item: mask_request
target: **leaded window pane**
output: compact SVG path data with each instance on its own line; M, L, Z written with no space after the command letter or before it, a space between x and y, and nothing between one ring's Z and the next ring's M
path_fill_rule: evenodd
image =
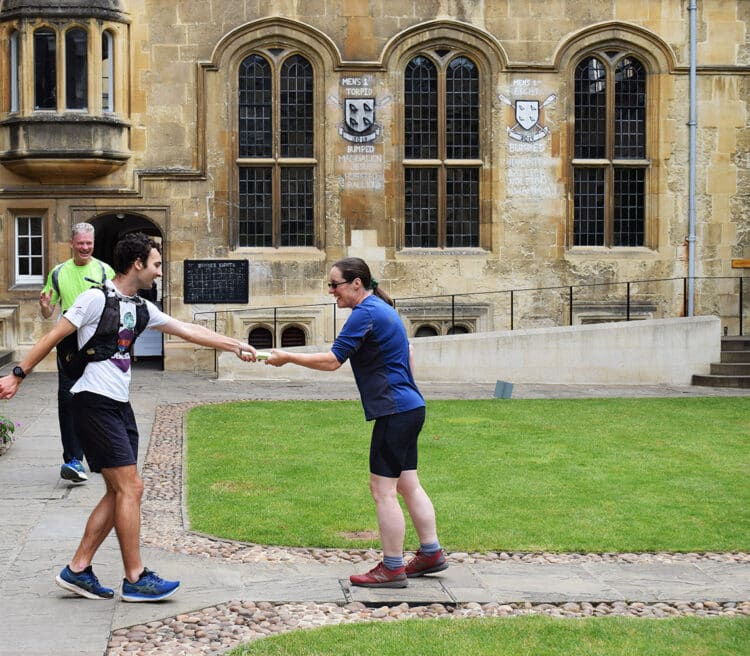
M405 172L405 247L411 247L434 248L438 246L438 199L437 168L407 168Z
M446 193L447 208L446 225L446 247L477 247L479 243L479 168L449 168L447 172Z
M102 110L105 112L114 112L114 50L113 46L114 42L113 36L110 32L106 31L102 35Z
M604 246L605 217L605 176L606 170L602 168L576 168L574 172L574 246Z
M592 57L579 64L576 70L574 86L575 106L575 131L574 158L606 158L606 138L607 116L606 93L606 70L603 64L597 59Z
M254 247L271 246L273 233L272 174L272 167L240 167L239 172L239 243L240 247Z
M19 32L13 31L10 36L9 45L10 82L10 112L17 112L19 109L19 69L18 65L19 61Z
M646 133L645 129L646 97L646 78L644 68L640 62L632 58L623 58L617 65L615 72L615 105L614 109L615 123L615 146L614 155L615 159L643 159L646 155L645 141Z
M313 113L313 72L311 64L303 57L296 55L286 60L282 66L280 83L281 93L280 111L281 117L281 157L313 157L314 118Z
M574 176L573 244L585 246L636 247L645 245L646 167L621 167L622 160L647 160L646 142L646 71L641 62L631 56L620 56L613 51L606 53L606 63L595 57L588 58L577 67L575 75L575 141L574 156L577 161ZM594 161L582 167L582 159L606 160L606 166ZM607 94L607 81L612 92Z
M432 61L423 56L417 56L408 63L405 72L405 95L404 99L405 123L404 138L406 159L434 159L438 157L438 87L437 70Z
M56 41L54 31L47 29L41 29L34 32L34 74L35 110L56 110Z
M614 211L613 246L639 247L644 245L644 223L645 219L644 204L645 180L645 168L615 168L614 175Z
M258 55L251 55L240 64L239 75L239 156L243 158L264 157L273 157L272 138L272 78L270 65L264 58Z
M282 167L281 172L281 246L312 246L314 233L314 171L312 167Z
M76 28L67 31L65 35L65 56L66 66L65 70L66 88L66 109L87 109L88 78L87 61L87 34L84 30Z
M472 61L465 57L457 57L450 62L446 72L446 141L447 149L446 158L451 159L475 159L479 157L479 84L477 67Z

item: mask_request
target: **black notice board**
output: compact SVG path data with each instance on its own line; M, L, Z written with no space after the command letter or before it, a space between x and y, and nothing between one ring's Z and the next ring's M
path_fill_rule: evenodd
M184 303L249 303L249 265L248 260L184 260Z

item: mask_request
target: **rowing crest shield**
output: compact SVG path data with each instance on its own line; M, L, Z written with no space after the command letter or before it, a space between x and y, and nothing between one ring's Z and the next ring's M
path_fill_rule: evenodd
M347 98L345 102L345 122L350 131L357 133L362 133L367 131L374 125L375 119L375 98L363 98L361 99Z
M539 101L533 100L517 100L515 104L515 117L518 124L525 130L529 130L537 124L539 120Z
M381 129L376 123L375 112L375 97L365 98L345 98L344 103L344 125L338 130L342 137L351 142L358 143L365 143L373 141L379 136Z

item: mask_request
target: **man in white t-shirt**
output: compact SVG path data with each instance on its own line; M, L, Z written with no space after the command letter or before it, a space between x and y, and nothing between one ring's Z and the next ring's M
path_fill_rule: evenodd
M81 541L72 559L55 580L60 587L89 599L106 599L114 597L114 590L101 585L93 572L91 564L96 552L112 529L116 531L125 571L121 595L124 601L157 601L173 595L180 585L179 581L166 581L143 566L140 551L140 511L143 483L137 471L138 433L129 398L131 372L130 349L135 337L138 315L143 316L143 304L149 313L146 326L204 346L235 353L243 361L255 361L255 349L247 343L222 335L202 326L174 319L137 295L138 289L148 289L161 274L161 255L157 243L142 233L131 233L118 242L114 254L115 278L106 283L105 291L95 288L83 292L60 320L30 351L12 373L0 379L0 399L13 397L25 376L65 337L78 329L78 347L82 347L95 332L105 306L105 295L115 295L119 301L120 322L115 345L107 359L88 363L81 376L72 387L75 422L91 472L101 472L106 484L106 492L90 515Z

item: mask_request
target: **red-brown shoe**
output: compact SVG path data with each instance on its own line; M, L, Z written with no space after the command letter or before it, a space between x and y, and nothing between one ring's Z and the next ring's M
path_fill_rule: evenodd
M408 578L412 578L445 570L449 566L445 558L444 551L441 549L433 554L425 554L420 550L415 555L405 566L405 573Z
M350 581L352 585L365 587L400 588L407 587L408 583L404 567L394 570L389 569L381 562L374 568L365 574L350 576Z

